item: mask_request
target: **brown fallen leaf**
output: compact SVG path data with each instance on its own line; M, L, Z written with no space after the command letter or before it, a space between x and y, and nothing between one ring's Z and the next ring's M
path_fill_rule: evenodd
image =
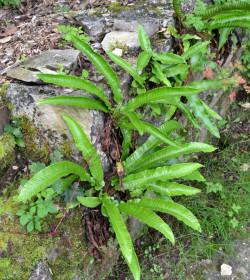
M9 42L12 38L12 36L10 36L0 39L0 43L3 44Z
M0 35L2 36L7 36L15 34L17 30L17 27L12 25L13 26L9 26L3 34Z

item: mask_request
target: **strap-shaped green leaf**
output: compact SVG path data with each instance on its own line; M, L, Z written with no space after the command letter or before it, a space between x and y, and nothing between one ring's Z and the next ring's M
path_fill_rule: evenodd
M238 16L239 15L234 16L230 15L229 16L220 18L221 19L214 20L205 24L203 28L203 29L207 29L214 30L212 29L231 28L243 28L250 29L250 13L242 13L242 15Z
M164 142L169 145L176 147L178 147L178 144L173 140L167 136L157 128L151 124L150 123L142 122L143 131L146 132L147 132L154 136L158 138L163 142Z
M139 55L137 59L137 71L139 72L143 70L149 62L152 56L152 54L150 53L145 52L147 51L142 51Z
M204 13L199 16L201 16L203 20L214 16L219 14L223 14L222 15L227 11L233 11L242 10L242 12L249 10L250 10L250 5L249 1L241 1L239 0L235 2L225 3L221 5L213 5L209 7L208 7Z
M157 182L149 184L142 187L144 189L145 189L160 193L167 196L172 196L189 195L193 195L200 192L200 190L196 188L173 182L157 181Z
M143 186L143 185L152 183L159 180L163 181L164 180L182 177L201 167L202 167L202 165L195 163L182 163L184 164L179 164L171 166L169 166L159 167L155 169L142 171L143 172L133 174L128 176L124 178L123 179L124 188L127 189L135 188Z
M204 41L206 42L201 42L197 43L191 47L185 52L182 54L182 58L186 60L190 58L197 53L202 51L207 50L207 45L211 42L209 41Z
M220 51L220 50L224 45L231 31L231 28L222 28L220 29L219 30L220 36L219 40L219 44L218 51Z
M143 130L143 125L139 118L138 117L135 112L124 112L125 115L129 118L131 122L139 132L140 134L141 135L142 135L144 131Z
M130 168L131 165L139 161L141 157L147 153L148 152L152 150L158 145L162 143L162 141L158 138L152 135L151 135L143 145L142 145L138 148L136 150L133 154L128 157L124 163L125 169L128 168ZM167 121L158 129L167 136L171 135L170 134L178 129L182 128L182 127L177 121L171 120L172 121Z
M121 160L124 161L125 161L129 154L130 148L132 141L132 135L131 130L128 130L124 128L121 128L121 132L123 136L122 149L123 147L124 152L122 153Z
M183 96L187 96L196 94L200 92L200 90L198 89L192 89L187 87L177 88L164 87L160 87L149 91L142 95L137 96L129 101L126 106L120 109L123 111L133 111L137 108L145 104L148 104L155 101L160 101L170 97Z
M138 25L138 37L141 47L144 51L151 52L151 46L150 41L147 34L143 28L142 25Z
M141 85L143 85L145 82L132 66L127 62L125 60L109 51L106 51L106 52L110 58L112 60L117 64L120 66L130 74L134 79L135 80Z
M165 74L166 76L167 77L173 77L177 75L181 75L187 73L189 69L190 66L186 64L180 64L182 65L178 65L170 67L163 69L164 76Z
M102 56L95 52L93 50L89 45L75 36L72 35L72 39L75 46L77 48L83 52L91 61L95 66L98 71L99 72L106 78L111 88L114 95L114 99L117 103L121 103L122 101L122 97L119 80L118 79L116 75L110 66L104 59Z
M217 127L208 113L202 102L199 97L195 96L187 96L188 101L189 105L194 112L195 116L200 119L200 120L207 129L215 136L219 138L220 138L220 135Z
M104 93L100 88L88 81L78 77L71 76L58 74L59 75L49 74L37 74L38 77L44 81L48 83L51 83L59 85L65 87L79 89L83 90L96 96L102 100L109 109L111 109L111 106L107 98Z
M81 203L83 206L91 208L95 208L101 204L102 203L100 199L96 197L83 197L77 196L77 201Z
M185 59L182 57L178 55L169 53L154 53L153 57L155 61L156 60L159 61L163 64L177 64L186 63Z
M160 150L147 156L144 156L139 160L135 163L130 165L129 168L125 165L126 169L126 172L130 172L133 171L133 173L138 172L154 167L154 164L156 164L159 162L164 162L170 159L178 157L182 155L191 153L196 152L211 152L217 149L210 145L204 143L196 142L190 142L190 143L179 145L178 148L174 147L167 147Z
M99 187L102 186L103 182L103 172L101 163L97 153L92 145L90 141L84 132L81 126L71 117L64 114L62 116L65 121L69 127L73 136L75 143L76 147L80 149L85 159L88 164L90 171L93 177L97 182Z
M196 170L191 173L181 177L186 180L191 180L201 182L206 181L206 180L201 174L198 170Z
M173 7L176 14L179 19L184 17L184 14L182 13L181 4L182 0L173 0Z
M108 108L106 107L104 103L85 97L80 97L62 96L57 96L59 97L54 97L46 99L43 100L37 103L37 105L48 104L56 104L72 106L88 109L92 109L99 110L105 112L109 112Z
M125 258L130 269L133 275L134 279L135 280L140 280L140 268L137 256L135 252L134 247L132 249L132 257L131 262L127 262L129 261Z
M85 172L83 168L78 165L68 161L63 161L51 165L43 169L34 175L24 186L19 195L18 200L18 201L22 201L25 202L33 196L40 192L60 178L68 175L71 173L73 173L79 176L81 181L88 181L92 183L92 180L89 174Z
M169 214L175 216L178 220L182 221L187 225L196 230L200 232L201 228L199 223L197 219L188 209L181 205L176 203L158 199L149 199L145 198L145 199L129 201L128 203L132 205L134 205L138 207L143 207L157 211L158 211Z
M128 263L131 263L133 256L133 246L131 238L129 234L121 216L118 209L110 200L110 199L105 197L102 201L106 209L112 226L114 230L122 252Z
M209 114L214 118L218 120L222 120L221 116L213 110L208 106L201 100L203 104L203 105L208 113Z
M221 79L216 79L212 80L204 80L192 82L187 84L187 87L192 88L198 89L202 91L204 90L213 89L219 89L223 88L223 80Z
M173 233L169 226L156 214L153 212L147 209L142 207L138 207L135 205L131 205L128 203L120 203L118 209L122 212L127 215L131 215L142 221L144 223L153 228L154 228L159 231L168 239L174 244L175 242Z
M152 72L156 75L159 80L163 82L166 86L171 87L171 83L170 82L163 73L160 65L158 62L153 62L152 68Z

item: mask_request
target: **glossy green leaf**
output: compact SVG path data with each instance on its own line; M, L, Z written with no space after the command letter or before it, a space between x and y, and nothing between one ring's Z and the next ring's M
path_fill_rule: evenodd
M134 164L140 160L140 158L148 152L152 150L158 145L162 143L162 141L158 138L152 135L151 135L144 144L137 148L133 154L128 157L124 163L125 169L130 167L133 163ZM179 129L183 127L177 122L177 121L171 120L172 121L167 121L158 129L167 136L171 135L169 134Z
M116 75L110 66L105 60L102 56L95 52L93 50L89 45L75 36L72 35L72 40L76 48L77 48L83 52L91 61L95 66L98 72L100 72L107 80L111 88L114 95L114 99L117 103L121 103L122 101L122 97L119 80L118 79Z
M195 96L187 96L188 101L189 105L194 112L195 116L200 119L204 126L215 136L219 138L220 136L219 132L217 127L211 118L199 97Z
M203 104L203 105L205 108L208 114L212 116L214 118L218 120L222 120L221 116L213 110L208 106L201 100Z
M141 188L160 193L167 196L172 196L189 195L193 195L200 192L200 190L196 188L173 182L157 181L157 182L146 185Z
M144 223L153 228L154 228L159 231L168 239L174 244L175 242L173 233L169 226L156 214L153 212L147 209L142 207L138 207L135 205L131 205L128 203L120 203L118 209L122 212L127 215L131 215L142 221Z
M143 125L139 118L138 117L135 112L124 112L125 115L130 119L131 123L135 126L136 130L138 130L141 136L143 133Z
M181 64L183 65L178 65L170 67L163 69L164 76L165 74L166 76L167 77L173 77L180 74L184 74L188 71L190 66L186 64Z
M182 13L181 4L182 0L173 0L173 7L176 14L179 19L184 18L184 14Z
M73 136L75 143L76 147L80 149L85 159L88 164L90 171L93 177L97 182L99 186L102 186L104 180L102 166L99 158L98 155L90 141L84 132L82 128L74 119L64 114L62 116L65 121L69 127Z
M106 51L106 52L110 58L112 60L117 64L120 66L130 74L134 79L135 80L141 85L143 85L145 82L132 66L127 62L125 60L109 51Z
M152 65L152 71L155 75L156 73L157 78L165 84L166 86L171 87L171 85L170 81L166 78L165 74L163 74L160 64L158 62L154 62Z
M142 51L139 55L137 61L137 71L139 72L143 70L149 62L152 56L152 54L150 53L145 52L147 51Z
M177 64L186 63L185 59L182 57L178 55L169 53L154 53L153 57L155 61L156 60L159 61L163 64Z
M77 201L81 203L83 206L91 208L95 208L101 204L101 200L99 198L95 197L85 197L77 196Z
M191 173L181 177L186 180L191 180L201 182L207 181L205 179L198 170L196 170Z
M144 51L150 52L151 50L151 46L150 41L147 34L143 28L142 25L138 25L138 37L141 47Z
M111 106L107 98L104 93L101 89L90 82L81 78L72 76L57 74L58 75L48 74L37 74L38 77L44 81L48 83L51 83L59 85L65 87L79 89L83 90L96 96L102 100L110 110Z
M132 248L132 258L130 262L128 262L127 258L126 260L126 256L125 258L130 269L133 275L134 279L135 280L140 280L140 268L137 256L135 252L134 248Z
M142 122L141 122L143 127L143 131L146 132L147 132L169 145L176 147L178 147L178 144L173 140L167 136L157 128L151 124L150 123Z
M54 97L46 99L43 100L37 103L37 105L48 104L56 104L72 106L88 109L91 109L100 110L104 112L109 112L108 108L106 107L104 103L85 97L80 97L62 96L57 96L59 97Z
M181 156L185 154L189 154L195 152L211 152L217 149L210 145L204 143L196 142L191 142L189 143L183 144L178 146L178 148L174 147L169 147L163 148L158 151L151 154L147 156L142 156L140 160L136 161L136 163L132 163L128 168L125 163L126 171L127 172L140 172L144 170L148 169L152 167L159 162L164 162L170 159L175 158Z
M247 13L242 13L241 15L237 15L235 16L231 15L225 16L207 23L204 25L203 29L207 29L214 30L212 29L231 28L243 28L250 29L250 14L249 12Z
M148 104L155 101L155 102L159 101L163 102L165 100L164 99L177 96L187 96L196 94L200 92L200 90L198 89L192 89L187 87L177 88L164 87L160 87L149 91L142 95L137 96L129 101L126 106L125 106L120 110L123 111L133 111L137 108L145 104Z
M40 192L60 178L67 175L71 173L77 174L80 177L81 181L87 181L92 182L90 175L86 173L84 169L78 165L68 161L63 161L51 165L43 169L37 173L25 184L18 197L18 201L27 202L25 201L29 199L34 195L35 195Z
M241 10L242 12L249 11L250 9L250 5L249 1L239 1L241 0L233 2L231 1L227 3L225 3L221 5L213 5L207 8L203 14L201 14L203 20L214 16L219 14L220 18L225 12L229 11L233 11L233 12Z
M187 84L187 87L202 90L200 91L211 89L222 89L223 87L223 80L221 79L216 79L212 80L204 80L192 82Z
M33 231L34 229L34 222L32 221L30 221L27 226L27 232L29 233Z
M231 28L221 28L223 29L219 29L220 36L219 40L219 44L218 51L220 51L220 50L224 45L231 31Z
M136 188L142 186L146 184L149 184L159 180L164 180L176 178L184 176L201 167L202 167L202 165L195 163L182 163L184 164L179 164L171 166L169 166L159 167L155 169L142 171L143 172L133 174L128 176L124 178L123 179L124 188L127 189Z
M62 193L63 192L64 192L66 188L78 178L78 176L73 174L73 175L68 176L67 178L61 179L62 186L61 184ZM56 192L55 195L57 194Z
M103 198L103 205L104 205L106 209L112 226L116 235L116 237L119 243L122 253L126 259L128 263L132 263L131 262L133 258L133 246L131 238L129 234L121 216L117 207L111 202L109 198Z
M149 199L145 198L145 199L129 201L128 203L132 205L134 205L138 207L143 207L157 211L158 211L169 214L175 216L178 220L182 221L187 225L196 230L200 232L201 228L199 223L197 219L188 209L181 205L176 203L162 200L158 199Z
M202 52L200 51L205 52L203 51L207 50L207 45L211 42L209 41L204 41L206 42L201 42L197 43L191 47L185 52L182 54L182 58L185 60L189 59L190 58L197 53Z

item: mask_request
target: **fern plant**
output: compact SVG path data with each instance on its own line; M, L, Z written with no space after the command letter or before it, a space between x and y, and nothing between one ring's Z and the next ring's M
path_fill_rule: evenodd
M74 45L82 51L93 63L101 74L105 77L113 92L113 100L109 100L101 89L92 83L81 78L64 75L38 74L40 78L46 82L53 83L63 86L80 89L92 94L97 97L99 101L86 97L59 96L43 100L37 104L60 104L100 110L109 114L113 126L120 129L123 136L122 148L123 152L120 157L118 149L115 156L117 174L113 176L112 181L113 190L111 195L106 189L102 167L97 153L79 124L70 116L63 114L62 116L71 131L76 145L81 151L85 160L88 164L90 173L80 166L69 161L57 162L43 169L34 175L24 186L19 195L18 200L24 202L40 192L45 190L56 181L63 177L64 188L76 180L88 182L92 187L88 194L93 193L93 196L86 197L78 196L77 201L86 207L93 208L100 208L104 216L108 217L115 233L123 255L135 279L140 280L140 269L131 238L121 215L131 215L159 231L174 244L175 240L172 230L154 211L158 211L172 215L195 230L201 231L200 225L197 219L188 209L172 200L172 196L197 194L201 190L172 181L176 179L205 181L198 169L203 166L197 163L182 163L178 158L183 155L195 152L211 152L215 150L212 146L202 143L193 142L179 145L169 136L182 126L174 120L170 120L177 107L181 109L192 123L198 126L197 122L186 105L181 102L180 98L184 96L189 99L195 113L201 116L205 111L207 115L216 113L205 106L196 95L206 88L217 86L222 81L203 81L200 85L195 82L186 87L172 87L168 85L148 91L131 99L131 100L124 104L118 78L112 69L102 56L94 52L90 46L72 35ZM137 62L137 69L142 70L150 59L169 61L173 64L186 64L185 60L204 48L204 42L192 47L182 56L170 54L154 54L151 48L149 39L143 28L139 25L139 38L143 51L140 55ZM158 128L146 122L141 121L135 112L137 108L148 104L152 106L160 104L171 104L170 108L166 115L165 122ZM145 81L133 67L121 58L107 51L110 58L129 72L143 89ZM131 130L136 130L141 134L147 132L152 134L145 143L130 154L131 138ZM118 192L126 192L126 198L124 202L120 197Z
M103 173L100 161L96 152L81 127L74 119L67 115L63 115L63 119L65 120L71 131L77 147L81 150L86 161L89 162L90 175L81 167L68 161L57 162L43 169L37 173L25 184L18 197L18 201L25 202L35 195L44 190L63 176L68 185L77 178L81 181L87 181L93 186L95 196L89 197L84 197L78 196L76 200L86 207L92 208L101 207L102 214L108 217L113 228L120 246L122 252L136 280L140 279L140 269L137 257L134 250L131 238L123 221L121 213L134 216L149 226L154 228L159 231L174 244L174 236L172 231L169 227L154 211L158 211L172 215L192 228L201 232L200 224L193 214L183 206L171 200L171 196L188 195L197 194L201 190L188 186L173 182L173 178L179 178L203 181L204 179L197 169L203 165L195 163L180 163L172 165L169 160L185 154L196 152L211 152L215 150L212 146L202 143L190 143L178 146L179 148L169 146L165 147L158 146L163 142L154 136L150 136L148 140L126 159L123 164L126 171L122 179L124 189L132 195L135 190L140 192L139 198L122 201L116 200L100 189L100 185L104 185L103 180ZM160 128L161 132L169 134L180 127L179 123L175 121L167 121ZM160 199L145 198L144 194L149 191L154 192ZM113 182L114 187L117 191L121 190L120 182L115 175Z
M207 8L206 9L204 5L203 8L194 9L194 15L192 14L184 15L181 10L181 0L173 0L173 6L177 16L180 19L185 19L184 23L193 25L198 31L207 30L219 29L220 35L219 47L218 50L220 50L224 44L231 30L238 27L248 29L250 29L250 1L238 1L225 3L218 5L213 5ZM197 0L197 4L198 3L205 5L201 0Z

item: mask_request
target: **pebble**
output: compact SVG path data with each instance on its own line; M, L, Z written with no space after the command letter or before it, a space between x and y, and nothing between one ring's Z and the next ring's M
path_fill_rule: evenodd
M228 276L232 275L232 268L231 266L226 264L222 264L221 267L221 276Z

